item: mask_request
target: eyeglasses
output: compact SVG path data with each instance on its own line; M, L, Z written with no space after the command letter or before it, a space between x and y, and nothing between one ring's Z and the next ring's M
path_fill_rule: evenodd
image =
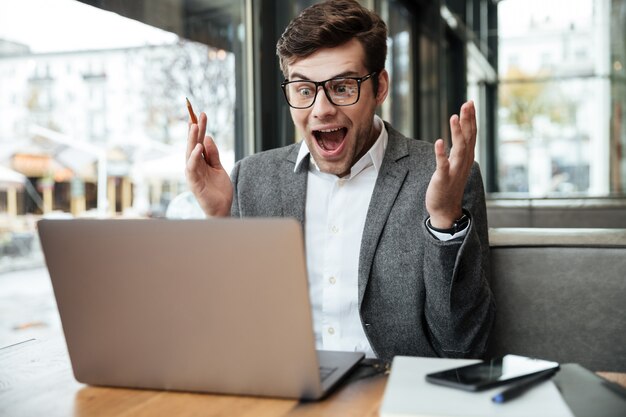
M314 103L320 86L322 87L327 98L333 105L340 106L349 106L357 103L360 97L361 84L375 75L376 71L361 77L338 77L319 82L306 80L284 81L281 86L288 104L293 108L298 109L303 109L311 107Z

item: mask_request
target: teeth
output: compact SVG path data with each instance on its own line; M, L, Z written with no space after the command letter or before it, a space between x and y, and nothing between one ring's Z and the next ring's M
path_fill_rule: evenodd
M314 131L318 142L322 149L326 151L330 150L325 146L324 140L320 135L320 134L325 133L331 133L343 130L342 126L337 128L326 129L316 130Z

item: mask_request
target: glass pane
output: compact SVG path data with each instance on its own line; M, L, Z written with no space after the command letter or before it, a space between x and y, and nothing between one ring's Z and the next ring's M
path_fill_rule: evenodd
M555 1L549 2L537 0L510 0L499 3L499 50L498 179L500 192L527 194L533 197L558 196L602 196L617 191L616 183L624 174L620 167L621 157L614 156L619 144L624 142L624 129L615 124L615 116L611 127L611 113L620 113L620 89L610 75L610 51L616 29L610 24L611 8L622 7L624 1L596 0Z
M15 179L11 182L0 179L0 205L2 215L14 218L27 215L68 216L104 215L163 216L170 201L186 189L184 173L188 118L184 97L189 98L198 114L203 111L209 115L207 131L216 139L225 168L230 171L235 159L235 125L239 82L244 37L242 0L233 2L197 1L182 4L166 1L114 3L114 13L71 0L24 0L0 4L0 167Z
M43 260L36 236L35 222L43 217L76 217L97 216L120 217L164 217L176 201L176 217L198 216L198 208L185 183L185 152L189 117L184 98L190 99L197 114L204 110L208 115L208 132L214 135L221 153L221 160L228 172L234 164L236 141L242 149L243 124L252 117L245 109L243 90L246 31L244 25L244 0L198 0L182 2L155 0L148 2L103 2L64 0L0 1L0 272L43 265ZM101 4L107 11L84 3Z

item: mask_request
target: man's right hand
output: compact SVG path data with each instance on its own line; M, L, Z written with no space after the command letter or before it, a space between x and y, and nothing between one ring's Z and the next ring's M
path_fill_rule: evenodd
M188 185L206 215L210 217L216 216L221 217L229 216L233 197L233 188L228 174L221 164L217 147L211 136L205 136L207 120L207 115L203 111L200 115L198 124L190 123L189 128L186 156L186 168L185 172Z

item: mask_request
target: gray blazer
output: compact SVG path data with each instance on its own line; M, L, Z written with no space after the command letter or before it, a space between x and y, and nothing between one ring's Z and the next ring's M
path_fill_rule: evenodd
M436 165L433 144L407 138L386 124L389 135L389 141L369 206L360 249L358 281L358 294L360 317L371 346L379 358L389 360L396 355L460 357L479 357L484 351L494 316L494 303L487 276L489 270L487 222L483 185L478 165L474 163L465 192L463 206L472 221L465 239L443 242L431 235L425 225L428 214L425 208L425 194ZM300 143L246 157L237 163L231 175L234 186L232 216L293 217L304 223L308 165L308 159L294 172Z

